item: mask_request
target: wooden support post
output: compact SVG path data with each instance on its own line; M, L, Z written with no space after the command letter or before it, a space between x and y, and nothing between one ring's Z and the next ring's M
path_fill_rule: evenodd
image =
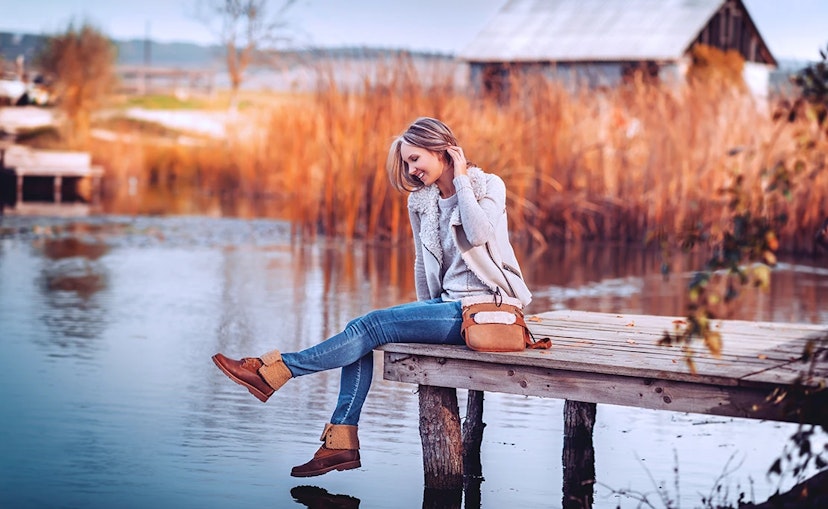
M596 414L596 404L566 400L564 407L563 479L563 498L562 505L564 509L592 509L595 477L594 450L592 437Z
M424 488L422 509L462 509L463 492L461 488L451 489L440 489Z
M464 474L467 477L482 477L482 471L481 454L480 454L485 424L482 422L484 391L469 390L468 393L466 420L463 426L462 434Z
M422 445L425 485L426 489L453 490L462 489L463 483L462 440L456 389L423 385L418 386L420 423L419 428Z
M18 174L16 180L16 202L19 206L23 201L23 192L24 178L22 174Z
M463 450L464 488L466 508L479 508L481 504L481 484L483 480L481 454L481 448L485 424L482 419L483 415L484 391L468 390L466 419L463 425L462 434Z

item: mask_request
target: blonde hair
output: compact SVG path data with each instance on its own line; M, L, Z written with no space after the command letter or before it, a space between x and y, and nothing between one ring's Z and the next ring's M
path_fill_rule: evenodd
M436 154L449 164L453 164L453 160L446 152L449 147L458 145L458 141L449 127L439 120L428 117L420 117L410 124L408 128L391 142L386 166L391 184L396 189L400 191L411 192L421 189L424 185L420 180L409 174L408 163L403 160L401 153L401 146L404 142L416 147L424 149Z

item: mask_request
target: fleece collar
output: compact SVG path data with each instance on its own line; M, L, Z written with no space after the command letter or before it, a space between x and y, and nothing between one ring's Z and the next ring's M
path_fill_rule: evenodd
M429 250L437 259L442 267L442 250L439 233L439 190L436 183L412 193L409 197L408 204L410 209L418 214L420 218L420 238L425 248ZM475 167L470 167L467 172L475 198L479 201L486 195L487 190L485 174L482 169ZM452 226L460 225L459 208L455 208L449 221Z

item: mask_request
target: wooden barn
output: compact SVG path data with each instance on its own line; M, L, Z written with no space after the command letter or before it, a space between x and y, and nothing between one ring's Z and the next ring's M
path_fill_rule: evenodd
M769 73L778 65L741 0L509 0L492 20L458 56L470 66L470 81L475 88L486 93L501 93L514 73L537 72L574 84L594 87L613 86L634 70L642 69L664 81L675 80L684 76L691 62L690 53L695 44L703 44L723 50L738 50L745 60L744 77L750 89L757 95L767 95Z

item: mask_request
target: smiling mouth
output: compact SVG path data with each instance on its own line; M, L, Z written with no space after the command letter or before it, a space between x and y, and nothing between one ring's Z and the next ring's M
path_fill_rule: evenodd
M423 181L425 174L424 172L416 172L413 176L422 182L424 182Z

